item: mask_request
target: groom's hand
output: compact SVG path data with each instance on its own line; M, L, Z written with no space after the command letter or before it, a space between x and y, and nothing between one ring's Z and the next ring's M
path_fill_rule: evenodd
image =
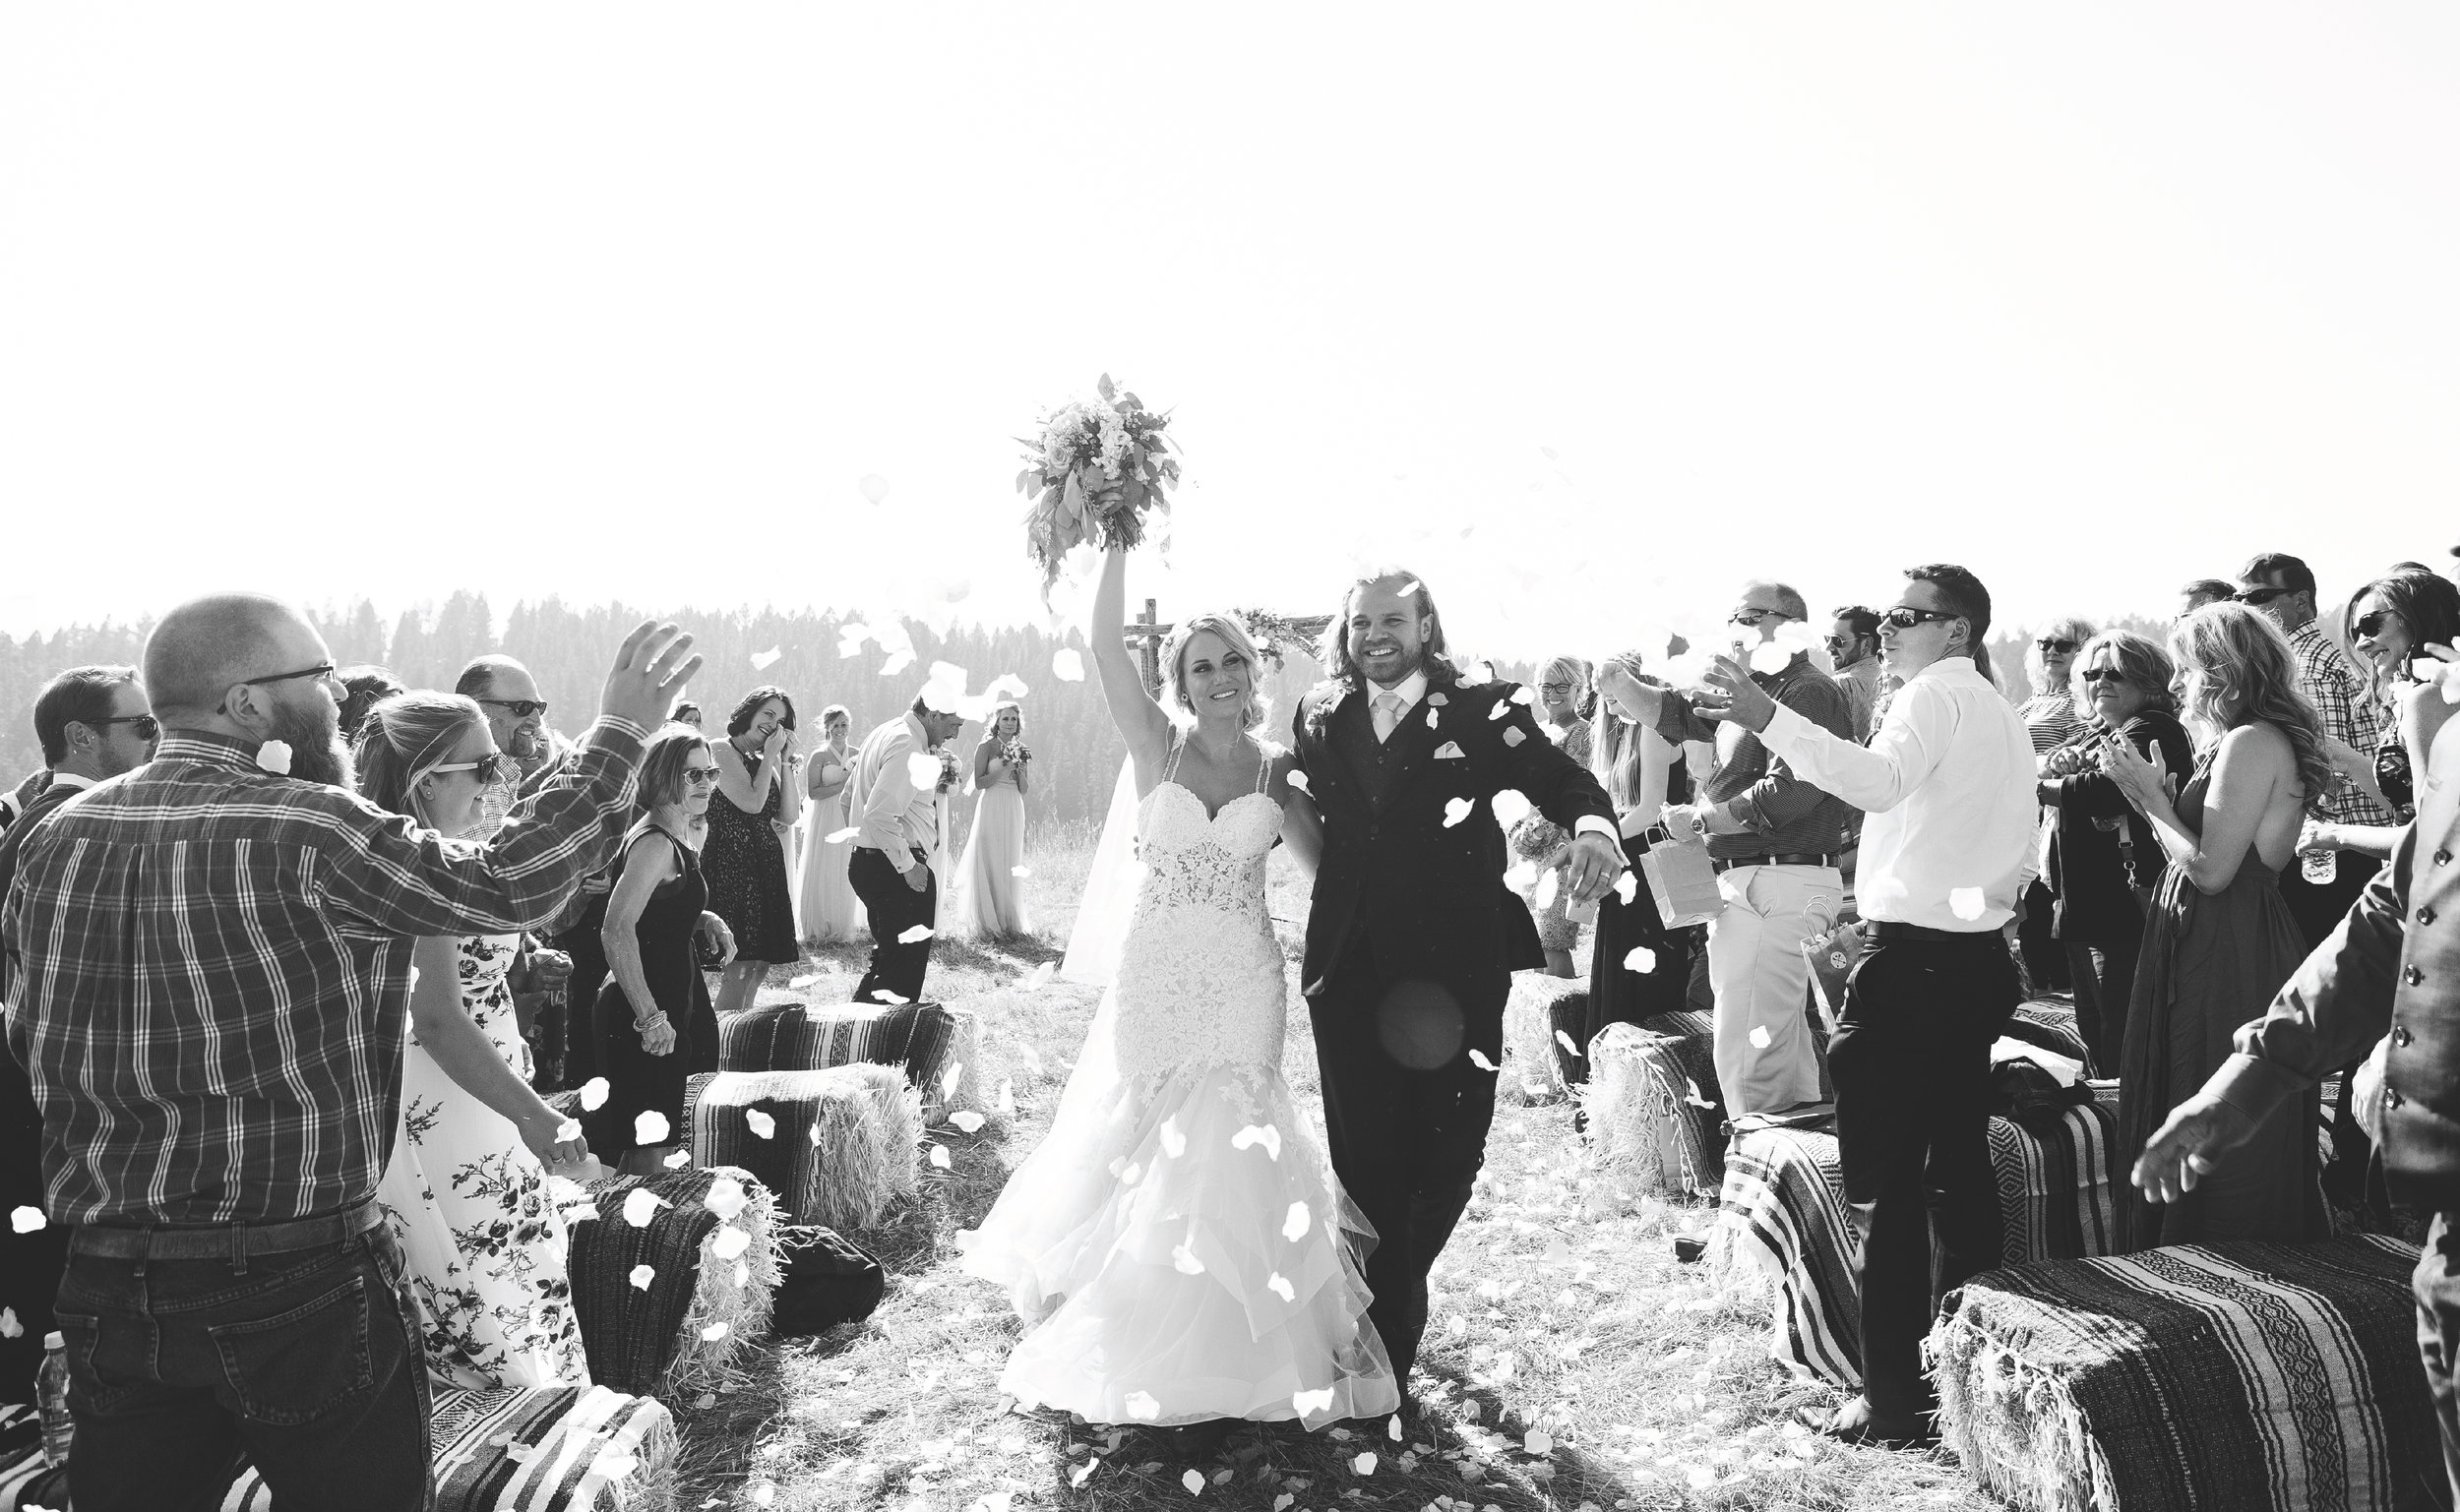
M1569 843L1566 877L1574 898L1582 902L1593 902L1609 891L1626 866L1621 848L1598 833L1580 833Z

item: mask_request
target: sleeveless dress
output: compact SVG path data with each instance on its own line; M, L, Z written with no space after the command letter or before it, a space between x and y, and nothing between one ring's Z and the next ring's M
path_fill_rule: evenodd
M1692 954L1704 945L1705 925L1667 931L1646 882L1638 882L1628 904L1612 889L1599 900L1593 929L1587 1008L1576 1034L1582 1055L1572 1056L1556 1044L1557 1062L1568 1086L1587 1082L1590 1072L1587 1044L1610 1023L1639 1023L1658 1014L1686 1009ZM1665 804L1689 804L1691 797L1690 773L1678 759L1670 773ZM1626 860L1635 877L1651 842L1644 835L1622 838ZM1647 949L1646 970L1635 970L1627 964L1635 948Z
M566 1221L548 1193L546 1172L513 1124L455 1084L421 1045L412 1029L403 1055L401 1110L393 1154L377 1192L387 1220L407 1260L407 1286L419 1308L425 1359L432 1378L467 1388L587 1386L590 1381L568 1280ZM459 980L467 1012L514 1070L527 1080L532 1067L505 977L518 949L519 936L477 936L457 941Z
M950 910L951 933L962 937L1027 934L1033 928L1025 903L1024 881L1014 874L1024 862L1025 806L1012 772L979 793L972 826L958 866Z
M1163 778L1138 807L1138 882L1115 983L1101 1004L1049 1134L1017 1169L980 1229L958 1236L965 1270L1006 1287L1027 1327L1004 1369L1000 1387L1023 1403L1069 1410L1093 1422L1178 1424L1220 1419L1323 1422L1394 1412L1400 1399L1384 1345L1365 1315L1370 1299L1356 1259L1373 1233L1338 1188L1280 1073L1287 1006L1285 962L1265 908L1265 863L1282 816L1261 783L1208 818L1201 799L1174 781L1177 750Z
M2164 874L2148 915L2121 1058L2120 1139L2111 1170L2128 1171L2172 1109L2199 1089L2230 1055L2235 1030L2265 1013L2277 992L2307 954L2302 931L2281 895L2278 872L2250 850L2228 888L2206 896L2175 863ZM2229 1154L2178 1203L2147 1203L2129 1186L2122 1199L2125 1249L2244 1239L2295 1242L2330 1236L2319 1183L2316 1093L2311 1090L2276 1109L2246 1145ZM2174 807L2184 824L2201 833L2212 756L2207 752Z
M713 795L707 809L707 830L701 860L707 878L707 908L725 921L736 938L737 960L790 965L799 959L791 894L781 838L771 824L781 811L781 782L794 777L787 771L769 784L766 802L757 814L746 813L720 792ZM763 756L744 757L750 779L757 782Z
M657 1112L667 1119L670 1136L647 1144L690 1143L683 1117L686 1083L698 1053L714 1049L697 1044L705 1032L700 1007L707 991L695 956L694 932L708 897L698 858L689 846L645 821L625 837L625 854L643 834L661 834L672 844L683 871L654 888L635 927L645 977L656 1004L677 1033L672 1052L663 1057L648 1054L635 1025L636 1012L618 977L610 972L595 1004L599 1073L610 1083L607 1101L593 1114L584 1115L584 1131L593 1153L603 1159L645 1145L637 1136L637 1119L644 1112ZM620 885L621 861L614 876Z
M864 922L863 908L851 885L848 871L854 847L851 838L830 844L827 837L851 825L847 808L852 788L848 782L831 799L808 801L797 899L800 940L816 945L855 939ZM853 756L839 756L826 747L809 757L810 761L852 767Z

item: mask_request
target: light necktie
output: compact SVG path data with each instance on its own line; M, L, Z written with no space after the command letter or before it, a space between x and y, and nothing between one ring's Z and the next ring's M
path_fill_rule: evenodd
M1385 742L1397 724L1402 712L1402 698L1397 693L1385 692L1379 695L1373 705L1373 725L1379 744Z

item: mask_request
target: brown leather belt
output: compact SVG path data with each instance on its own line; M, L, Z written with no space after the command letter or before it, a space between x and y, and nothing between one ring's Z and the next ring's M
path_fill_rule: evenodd
M269 1224L236 1224L197 1227L127 1227L84 1224L71 1229L70 1247L73 1252L123 1258L179 1259L214 1259L292 1251L340 1243L381 1226L384 1220L379 1204L371 1198L340 1213Z
M1712 858L1712 871L1720 873L1737 868L1769 865L1788 865L1829 867L1836 867L1838 858L1834 855L1811 853L1790 853L1784 854Z

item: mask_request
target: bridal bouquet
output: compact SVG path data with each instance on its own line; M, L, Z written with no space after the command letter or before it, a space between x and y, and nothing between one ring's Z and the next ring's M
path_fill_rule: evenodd
M1104 551L1114 546L1132 549L1143 540L1147 511L1168 511L1167 490L1179 481L1180 467L1166 453L1174 450L1165 433L1169 416L1145 409L1135 393L1117 390L1107 374L1098 381L1099 402L1072 401L1047 416L1039 441L1026 441L1028 466L1017 475L1016 488L1031 501L1025 521L1028 553L1042 570L1046 591L1058 578L1065 554L1082 542Z

